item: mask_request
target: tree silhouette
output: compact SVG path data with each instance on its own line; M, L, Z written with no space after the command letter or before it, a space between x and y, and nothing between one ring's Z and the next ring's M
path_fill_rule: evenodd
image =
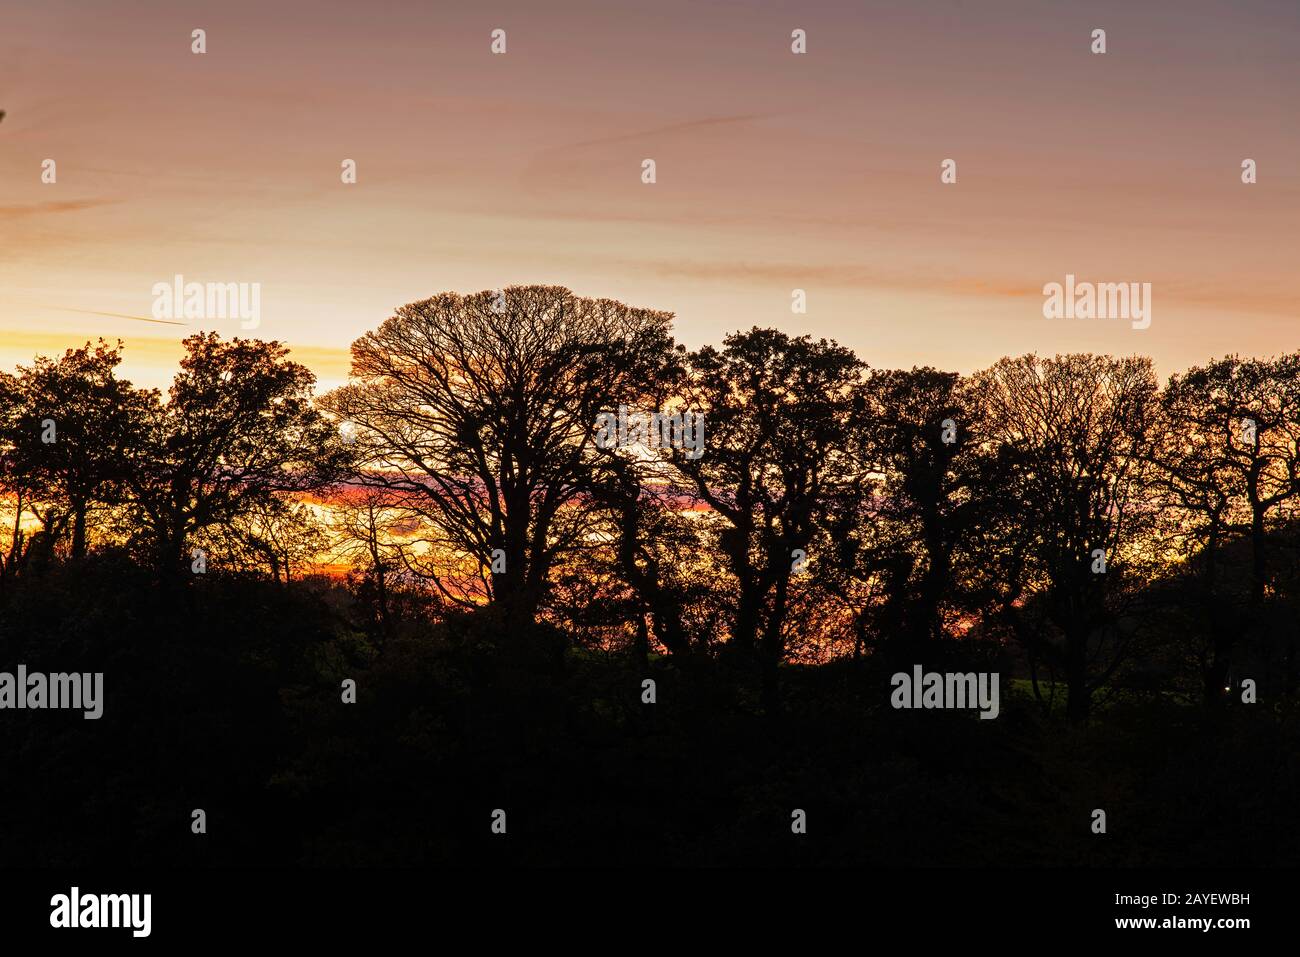
M593 518L578 503L587 488L598 412L638 394L639 356L661 354L668 343L669 314L580 297L561 287L515 286L468 296L445 294L400 308L390 320L352 345L352 383L326 395L321 404L355 430L355 446L364 469L358 480L399 494L400 505L423 524L422 548L410 563L454 603L472 608L481 596L504 608L510 621L531 623L544 600L553 563L563 554L582 547Z
M58 361L39 356L31 367L20 367L17 375L0 374L0 394L7 395L7 411L0 423L0 447L5 448L6 483L18 500L18 514L29 510L41 524L43 544L49 550L66 538L73 559L86 555L88 518L94 507L120 504L130 471L129 452L142 444L145 412L156 394L138 391L113 373L121 359L121 344L110 346L101 341L68 351Z
M1041 648L1061 662L1069 692L1068 713L1077 720L1088 717L1092 693L1119 664L1134 633L1119 611L1132 593L1132 575L1141 564L1144 533L1154 517L1145 495L1157 390L1149 359L1073 355L1044 360L1031 355L1002 361L976 377L988 439L1000 445L1012 469L1014 522L1004 526L1011 534L1024 537L1024 543L1002 542L1001 550L1023 564L1015 579L1036 591L1045 614L1062 638ZM1018 617L1019 588L1004 609ZM1042 633L1021 628L1022 637Z
M735 593L731 616L730 652L761 663L768 705L775 703L777 667L785 658L788 602L799 550L806 554L837 485L848 485L863 466L846 455L864 365L851 351L832 343L757 328L728 336L721 351L708 346L688 356L688 376L684 391L688 406L705 412L708 450L697 460L673 449L672 463L693 485L693 493L724 521L715 540L734 582Z
M1191 598L1200 609L1209 637L1208 660L1204 669L1205 697L1210 703L1221 699L1234 650L1242 634L1266 626L1266 599L1272 582L1269 533L1279 517L1285 520L1288 505L1300 492L1300 356L1285 356L1272 360L1225 358L1172 377L1161 398L1164 415L1162 440L1156 450L1156 487L1163 491L1172 521L1169 537L1186 543L1195 584ZM1249 542L1250 560L1246 601L1236 592L1226 549L1237 535Z
M149 411L144 441L133 453L129 505L141 536L161 570L176 574L189 566L187 551L195 536L218 526L229 526L259 509L274 509L277 495L321 490L345 475L351 456L333 424L313 407L314 374L287 358L288 350L279 343L236 339L226 342L214 333L200 333L183 340L186 352L165 404L155 404Z
M891 618L886 630L901 660L917 661L926 643L949 634L953 620L970 601L964 594L970 583L960 575L958 564L978 563L982 556L970 553L974 531L990 519L990 478L980 446L984 438L981 411L970 386L957 375L928 368L874 371L863 389L870 414L865 423L861 453L880 477L878 506L871 519L886 531L873 548L873 566L889 575Z
M610 862L616 855L687 862L888 864L910 854L949 865L978 850L1011 863L1293 861L1300 540L1300 360L1227 358L1178 374L1159 390L1148 359L1081 355L1007 358L969 377L931 368L873 370L838 344L756 327L690 352L672 341L669 315L540 285L412 302L354 345L351 383L317 401L312 376L278 343L193 335L167 396L117 379L121 349L100 343L0 375L0 657L39 668L110 674L109 719L88 736L38 710L8 711L0 731L14 786L0 788L0 815L30 823L0 841L0 862L81 865L112 859L217 864L452 863L483 860L482 808L526 804L527 841L490 840L501 860ZM886 683L917 665L945 675L992 672L1001 679L1001 721L981 722L970 710L894 711ZM1125 798L1123 851L1062 819L1096 781ZM608 416L703 414L703 446L633 434L608 444ZM206 844L176 839L194 793L221 810L222 840ZM810 794L821 806L807 836L773 840ZM1067 717L1090 727L1078 734L1055 719L1057 689L1068 689ZM208 551L208 575L183 577L193 547ZM1263 766L1271 777L1241 805L1241 781Z

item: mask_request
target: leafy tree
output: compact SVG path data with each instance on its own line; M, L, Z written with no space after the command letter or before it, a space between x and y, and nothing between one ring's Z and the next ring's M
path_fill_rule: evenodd
M312 391L316 378L306 367L287 359L288 351L281 343L238 339L224 341L215 333L200 333L183 340L186 352L165 404L155 404L150 413L147 441L135 450L130 481L133 514L159 568L175 573L188 566L187 549L196 536L215 528L231 529L260 510L273 508L277 496L326 489L346 473L351 456L333 424L314 407Z
M928 368L874 371L865 388L870 413L862 430L862 454L880 477L878 502L870 519L884 530L872 553L872 566L887 573L889 606L897 609L888 625L900 652L914 660L927 642L948 635L957 617L970 606L968 578L960 573L983 556L973 552L973 537L993 508L989 491L993 480L987 455L981 449L984 425L976 394L959 375Z
M721 350L707 346L687 357L686 405L705 414L707 447L701 457L691 460L682 449L673 449L673 466L690 481L695 495L723 521L715 542L736 590L731 619L731 653L761 663L768 704L774 703L778 665L785 658L787 611L800 550L812 564L820 559L807 553L837 488L851 484L864 466L846 453L855 418L862 411L858 389L865 366L850 350L825 340L788 336L776 330L758 329L728 335Z
M114 375L121 358L121 343L111 347L102 341L67 351L58 361L39 356L30 367L19 367L17 375L5 375L0 383L7 411L0 423L3 434L6 484L14 496L19 518L27 510L39 520L47 547L66 539L73 559L85 555L88 545L88 518L95 507L119 504L130 470L130 453L142 442L147 412L157 393L140 391Z
M1192 586L1191 599L1200 610L1208 637L1203 674L1207 701L1221 700L1234 652L1243 633L1265 626L1266 604L1276 573L1272 563L1270 535L1289 518L1289 506L1300 492L1300 356L1292 355L1269 360L1228 357L1172 377L1161 398L1164 420L1160 440L1154 451L1158 467L1153 480L1170 511L1169 541L1181 544ZM1231 547L1238 535L1250 544L1245 594L1238 588Z
M690 571L701 564L702 538L685 513L691 503L690 488L671 464L673 454L671 428L668 445L662 444L662 429L650 445L638 442L626 447L598 447L589 477L589 499L605 509L610 569L631 591L637 651L643 656L649 652L651 630L659 644L679 662L708 645L707 635L692 636L687 620L687 607L698 588L692 584ZM683 410L680 394L685 379L684 347L663 342L663 351L643 350L634 357L639 365L630 385L634 391L622 396L618 406L601 409L604 415L634 417L689 414L694 410Z

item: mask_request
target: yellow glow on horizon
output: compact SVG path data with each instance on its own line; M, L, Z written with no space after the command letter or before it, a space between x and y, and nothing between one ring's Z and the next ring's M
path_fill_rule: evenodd
M184 351L179 336L173 339L156 336L115 334L108 332L49 330L0 329L0 370L12 373L17 365L30 365L37 356L57 358L69 349L75 349L101 338L110 343L121 340L123 361L118 368L118 375L139 387L158 388L165 392L178 368ZM316 393L322 393L346 382L350 365L350 349L318 345L286 343L290 350L290 358L308 367L317 377ZM260 338L256 329L241 335L247 338Z

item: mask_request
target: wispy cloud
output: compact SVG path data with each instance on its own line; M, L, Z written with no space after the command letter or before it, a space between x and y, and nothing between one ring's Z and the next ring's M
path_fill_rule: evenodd
M79 199L0 206L0 219L18 219L50 214L76 212L113 204L116 200L106 199Z

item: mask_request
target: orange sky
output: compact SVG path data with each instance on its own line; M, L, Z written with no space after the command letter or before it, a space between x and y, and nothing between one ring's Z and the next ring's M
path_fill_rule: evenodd
M150 316L153 283L186 280L262 284L261 337L287 340L329 387L345 376L348 344L404 303L436 293L541 281L677 313L678 337L693 347L754 323L839 339L874 366L929 364L971 372L1005 354L1083 350L1154 355L1162 375L1224 353L1267 354L1293 350L1300 199L1300 6L1293 2L846 2L466 3L44 2L5 10L0 49L0 353L3 368L98 336L127 338L126 376L146 385L165 385L185 334L202 327L238 335L238 320L156 325L120 316ZM1043 319L1042 286L1069 273L1087 281L1152 283L1153 324L1140 331L1123 321ZM790 30L808 30L808 54L790 54ZM1092 28L1107 29L1109 53L1089 53ZM1259 184L1240 184L1244 157L1259 162ZM488 33L506 28L508 53L491 55ZM790 314L791 289L807 290L808 314ZM958 183L940 185L939 163L957 160ZM357 186L338 180L344 158L358 162ZM189 52L194 27L208 31L208 53ZM640 183L641 160L656 159L658 183ZM39 182L44 158L57 160L58 183Z

